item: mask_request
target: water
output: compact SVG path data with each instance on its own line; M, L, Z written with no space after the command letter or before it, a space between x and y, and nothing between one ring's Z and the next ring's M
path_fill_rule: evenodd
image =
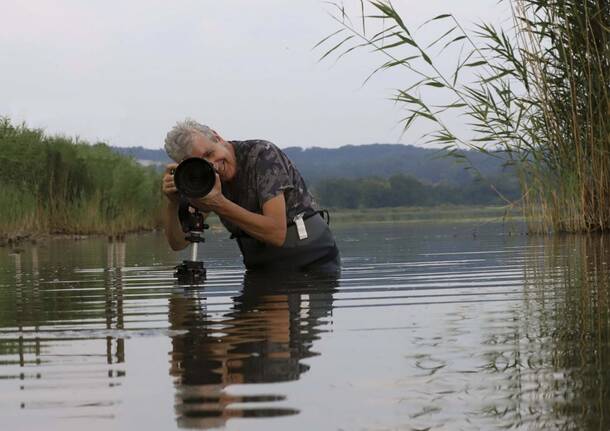
M455 225L420 224L347 226L334 228L343 254L343 271L339 277L245 277L235 245L221 232L212 232L199 256L206 261L208 280L205 289L190 290L173 285L172 266L182 258L169 250L160 234L129 237L126 242L55 240L14 250L0 249L0 412L3 430L202 429L273 430L548 429L609 429L610 396L610 346L608 286L609 240L599 237L530 238L489 223L477 229L459 223Z

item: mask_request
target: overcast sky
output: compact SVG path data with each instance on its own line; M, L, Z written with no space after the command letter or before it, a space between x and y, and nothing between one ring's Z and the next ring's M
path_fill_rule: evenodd
M340 27L328 16L329 6L321 0L55 0L0 0L0 115L57 133L118 146L141 146L161 149L165 134L177 120L191 117L214 128L226 139L261 138L271 140L280 146L329 147L385 142L414 143L414 135L401 136L401 110L388 100L394 88L401 87L408 77L397 73L380 74L363 86L363 80L384 59L363 49L336 62L331 60L318 61L324 50L312 48L320 39ZM507 17L506 6L494 0L394 0L408 24L416 27L426 19L445 12L456 13L466 25L482 20L496 22ZM358 5L358 0L344 0L347 5Z

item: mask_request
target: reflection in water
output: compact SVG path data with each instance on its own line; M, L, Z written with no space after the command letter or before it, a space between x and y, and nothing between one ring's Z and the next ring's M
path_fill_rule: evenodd
M107 262L104 287L105 291L105 311L106 329L111 329L115 328L121 330L125 328L124 324L123 295L123 275L122 271L125 266L126 252L126 243L123 241L109 241L107 248ZM115 356L113 360L113 336L106 336L106 355L108 364L125 362L125 341L122 337L116 338Z
M487 370L491 376L503 376L497 383L498 393L503 395L501 400L488 406L486 412L508 426L522 426L540 429L583 429L610 430L610 322L609 294L610 282L610 238L603 236L567 236L567 237L538 240L536 245L542 248L542 253L535 247L525 260L524 302L514 310L512 322L503 317L505 328L498 331L499 321L489 326L495 330L487 336L486 345L495 347L487 349Z
M177 396L176 413L179 427L210 428L220 426L232 417L264 417L297 414L297 409L272 404L285 400L285 396L274 394L260 394L244 396L232 396L226 388L230 384L273 383L296 380L310 368L301 361L317 354L312 347L320 332L321 320L331 315L333 294L337 286L337 275L279 275L245 274L243 292L233 298L233 305L229 312L216 313L206 307L205 291L177 293L171 297L169 316L172 330L187 329L185 334L173 337L170 374L176 377ZM230 407L234 403L246 403L246 408ZM250 403L264 403L265 407L258 407Z
M101 240L60 241L23 246L23 250L0 249L0 412L3 429L173 429L177 427L252 429L609 429L610 385L610 241L605 237L507 238L491 234L461 241L436 227L364 226L339 233L345 263L340 279L293 279L244 276L238 258L232 259L221 240L210 241L205 252L220 258L207 260L211 269L204 290L189 290L176 286L171 272L177 256L168 250L163 235L141 235L126 243ZM232 421L228 418L281 416L282 418Z
M27 251L17 250L9 254L14 263L14 282L11 289L0 291L0 361L1 369L0 380L20 380L20 395L14 394L21 409L52 409L72 407L89 407L115 405L115 401L98 401L105 388L120 386L113 380L126 374L111 365L125 362L125 347L123 337L99 336L94 331L104 328L109 332L123 328L123 284L122 269L125 265L125 242L107 242L107 261L99 289L87 287L87 280L75 279L73 268L53 267L47 260L46 267L40 268L39 246L33 244ZM96 400L91 402L71 394L72 390L83 387L100 391L95 394ZM92 341L89 349L103 346L104 353L83 352L71 346L78 340ZM85 364L95 366L87 371L83 370ZM105 368L101 371L94 365L105 364ZM96 306L101 303L105 304L102 310ZM51 255L61 261L61 256ZM89 331L89 336L79 333ZM87 358L83 364L78 361ZM42 381L35 385L32 381ZM96 376L102 376L102 382Z
M12 306L14 322L15 327L21 329L29 324L27 320L24 323L24 317L32 313L32 308L37 308L38 298L37 282L33 287L31 295L28 295L27 289L24 289L23 270L23 257L22 250L17 250L10 251L9 256L13 260L15 272L14 275L14 296L12 296ZM7 362L12 365L18 363L20 368L30 364L40 364L38 359L41 349L39 338L29 342L25 342L22 336L18 338L0 342L0 355L18 359L8 361L4 360L3 363ZM38 263L36 246L35 248L32 257L33 274L38 272ZM20 407L24 408L24 403L20 402ZM29 359L32 355L36 359ZM40 378L38 374L33 377ZM30 322L36 324L38 322Z

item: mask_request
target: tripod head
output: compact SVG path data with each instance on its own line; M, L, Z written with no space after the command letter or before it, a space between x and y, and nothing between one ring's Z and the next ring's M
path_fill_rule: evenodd
M204 230L210 227L206 224L205 225L203 214L196 208L190 205L189 201L185 198L181 197L178 213L179 220L183 231L187 236L184 238L193 243L203 242L205 241L202 235Z

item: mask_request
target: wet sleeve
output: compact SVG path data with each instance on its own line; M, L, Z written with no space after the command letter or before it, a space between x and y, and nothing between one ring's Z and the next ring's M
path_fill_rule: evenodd
M281 155L281 150L271 143L266 142L264 147L259 154L256 164L257 180L256 188L258 201L261 208L265 202L285 191L294 188L288 169L287 163Z

